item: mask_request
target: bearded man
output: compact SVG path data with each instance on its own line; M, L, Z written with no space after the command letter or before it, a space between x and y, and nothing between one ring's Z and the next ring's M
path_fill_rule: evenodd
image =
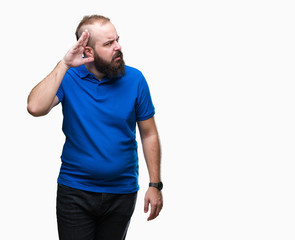
M145 195L144 212L150 211L148 220L156 219L163 206L163 202L161 190L163 186L160 174L160 146L158 133L155 123L154 116L155 112L147 82L140 71L129 66L125 65L117 32L110 19L100 15L84 16L76 31L77 43L72 47L49 75L37 85L33 89L29 95L27 109L34 116L44 116L55 106L62 103L63 125L62 129L66 138L61 157L62 162L58 179L57 202L57 217L59 236L60 240L114 240L125 239L130 220L133 213L139 188L138 181L138 160L136 136L136 122L139 129L145 158L147 165L150 179L149 187Z

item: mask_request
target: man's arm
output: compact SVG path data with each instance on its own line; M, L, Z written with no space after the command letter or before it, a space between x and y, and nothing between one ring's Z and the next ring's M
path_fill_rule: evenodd
M148 169L149 174L150 182L154 182L156 183L161 181L161 174L160 176L161 168L161 152L159 138L154 118L153 117L149 119L142 121L138 121L138 125L141 137L143 149L144 154ZM163 199L161 191L154 187L149 187L146 193L145 197L144 212L147 213L149 209L149 204L151 207L150 214L147 220L152 220L156 218L159 214L163 206Z
M34 116L41 116L45 115L50 112L53 107L58 104L59 101L56 94L64 76L70 67L76 67L88 62L95 60L92 58L81 58L87 44L89 38L89 34L86 30L77 42L67 53L64 57L57 65L51 73L43 80L33 88L28 98L27 105L27 109L30 114Z
M58 104L58 99L56 95L57 91L66 72L68 68L61 60L51 73L43 80L37 85L33 88L28 98L28 102L27 109L30 114L36 117L46 115L54 106Z

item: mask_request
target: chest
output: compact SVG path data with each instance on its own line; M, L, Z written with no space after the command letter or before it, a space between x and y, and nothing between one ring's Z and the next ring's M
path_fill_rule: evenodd
M102 83L95 81L80 80L78 81L74 81L64 89L64 94L63 109L64 117L75 119L79 119L82 121L103 121L109 124L128 123L133 125L136 118L135 107L137 96L137 89L136 87L120 81Z

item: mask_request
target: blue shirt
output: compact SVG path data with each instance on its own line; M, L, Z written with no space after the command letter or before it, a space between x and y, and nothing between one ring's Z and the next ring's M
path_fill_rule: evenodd
M62 163L58 179L58 183L74 188L94 192L118 193L122 194L135 192L139 190L138 181L138 160L136 136L136 121L142 121L151 118L155 113L148 86L143 74L137 69L126 66L125 75L112 80L104 78L100 81L82 65L76 68L72 68L68 70L57 92L57 96L62 104L63 118L63 131L66 137L61 157Z

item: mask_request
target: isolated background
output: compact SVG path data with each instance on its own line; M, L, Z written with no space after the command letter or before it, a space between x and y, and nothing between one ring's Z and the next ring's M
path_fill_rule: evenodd
M26 112L26 98L32 88L47 75L75 42L74 32L77 25L84 15L101 14L110 17L117 29L127 64L139 68L145 75L150 87L156 111L156 119L160 134L163 152L163 173L165 205L158 219L151 222L146 221L147 215L143 213L143 199L148 183L147 172L140 145L140 190L136 209L129 230L128 239L154 239L241 240L282 239L287 240L295 238L294 148L295 140L294 87L295 39L294 28L295 18L293 1L264 1L260 0L236 1L232 0L176 1L130 1L35 1L29 0L0 3L1 45L1 124L0 179L1 189L0 208L1 224L0 239L37 239L57 239L55 212L56 182L60 164L60 156L64 139L61 129L62 121L61 106L56 107L47 117L34 118Z

